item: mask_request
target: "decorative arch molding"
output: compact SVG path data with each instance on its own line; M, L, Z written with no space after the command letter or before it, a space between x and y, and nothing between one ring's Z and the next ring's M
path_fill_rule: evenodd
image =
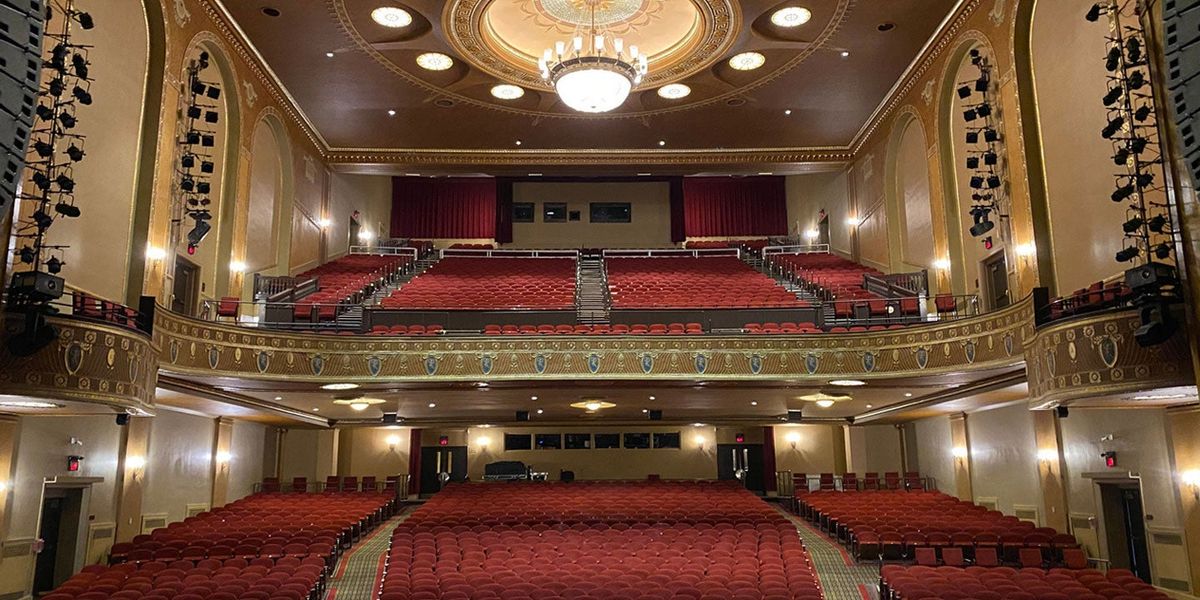
M128 252L129 262L124 302L132 306L144 292L146 280L146 261L136 259L143 255L143 250L148 244L157 169L157 141L164 130L164 116L159 103L154 100L163 98L163 94L169 88L167 79L158 75L165 72L170 44L170 31L161 2L142 0L148 44L147 53L146 80L143 86L143 107L140 130L137 165L135 175L135 194L131 213L132 225ZM161 110L149 110L154 106Z
M954 116L953 105L953 95L957 86L956 75L971 49L982 48L990 55L994 55L994 43L980 30L967 30L956 38L939 75L934 110L937 145L944 150L940 153L941 182L931 181L931 186L940 185L943 201L943 217L949 255L951 288L955 294L966 294L968 275L961 229L960 213L961 207L958 195L957 167L952 134L951 120Z
M888 229L889 245L893 250L890 256L891 270L896 273L924 267L908 262L906 239L909 233L907 225L907 214L897 179L900 174L898 167L899 153L902 142L910 127L918 127L924 143L923 150L928 153L930 140L918 109L909 103L900 109L894 118L887 138L884 165L884 203L888 216ZM934 183L931 174L926 173L931 191L929 201L933 200L932 190ZM932 231L918 233L934 235Z
M275 106L265 106L258 113L253 124L248 131L251 145L260 125L269 129L275 142L277 152L279 185L277 189L275 201L275 218L272 226L275 242L275 258L272 264L262 265L259 271L280 274L288 273L292 225L289 220L293 217L295 181L292 143L285 122L285 117ZM239 216L243 218L249 209L249 197L245 206L239 212ZM244 175L248 180L253 174L249 172ZM248 239L243 241L243 245L251 243Z

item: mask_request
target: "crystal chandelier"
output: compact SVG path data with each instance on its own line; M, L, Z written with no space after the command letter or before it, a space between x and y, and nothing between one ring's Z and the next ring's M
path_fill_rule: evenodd
M616 109L624 102L633 87L639 84L648 70L648 59L644 54L640 54L636 45L625 46L623 39L612 37L595 25L595 11L598 0L585 0L591 9L591 21L585 32L582 23L570 42L558 41L553 48L546 48L538 62L543 79L552 84L561 100L575 110L587 113L602 113Z

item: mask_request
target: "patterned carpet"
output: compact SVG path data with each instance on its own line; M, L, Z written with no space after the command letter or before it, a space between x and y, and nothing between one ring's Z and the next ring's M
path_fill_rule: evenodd
M877 564L863 563L859 564L852 560L843 547L803 519L781 510L796 526L811 556L824 592L826 600L878 600L878 590L879 570Z
M341 557L329 581L325 600L368 600L375 597L375 593L383 575L384 561L386 557L392 532L407 516L410 509L404 509L401 513L381 525L366 538L358 542L351 550Z

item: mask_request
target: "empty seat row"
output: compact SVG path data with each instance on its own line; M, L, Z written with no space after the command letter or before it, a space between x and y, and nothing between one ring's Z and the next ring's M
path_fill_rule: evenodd
M329 321L335 319L342 305L361 301L364 295L380 284L394 277L398 271L410 263L412 258L406 256L354 254L342 257L299 275L298 280L317 279L317 291L298 300L293 309L295 319L305 321Z
M809 306L769 277L755 270L736 257L641 257L637 258L606 258L607 275L613 307L619 309L715 309L738 308L800 308Z
M383 308L410 310L494 310L515 309L538 310L564 310L573 308L575 303L576 263L574 259L562 258L461 257L446 257L437 262L434 266L401 287L380 303Z
M881 570L881 597L885 600L913 599L970 600L1166 600L1168 596L1126 569L1111 569L1106 573L1088 569L995 568L971 567L966 568L886 565Z
M671 323L667 324L655 323L656 324L570 325L500 325L487 325L482 332L486 335L699 335L704 333L704 327L699 323Z

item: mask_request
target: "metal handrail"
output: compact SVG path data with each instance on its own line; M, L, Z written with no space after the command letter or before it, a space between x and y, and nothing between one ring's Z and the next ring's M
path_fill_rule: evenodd
M567 258L578 259L580 251L571 249L549 250L479 249L458 249L447 248L439 250L439 256L443 258L450 256L457 257L505 257L528 258Z
M830 244L805 244L803 245L767 246L762 251L764 257L774 254L805 254L830 253Z
M703 256L731 256L736 257L740 256L740 248L729 248L691 249L602 249L602 257L629 258L678 257L690 257L697 258Z
M415 262L418 256L418 249L410 247L384 246L377 245L352 245L349 250L349 254L354 255L384 255L391 256L410 255Z

